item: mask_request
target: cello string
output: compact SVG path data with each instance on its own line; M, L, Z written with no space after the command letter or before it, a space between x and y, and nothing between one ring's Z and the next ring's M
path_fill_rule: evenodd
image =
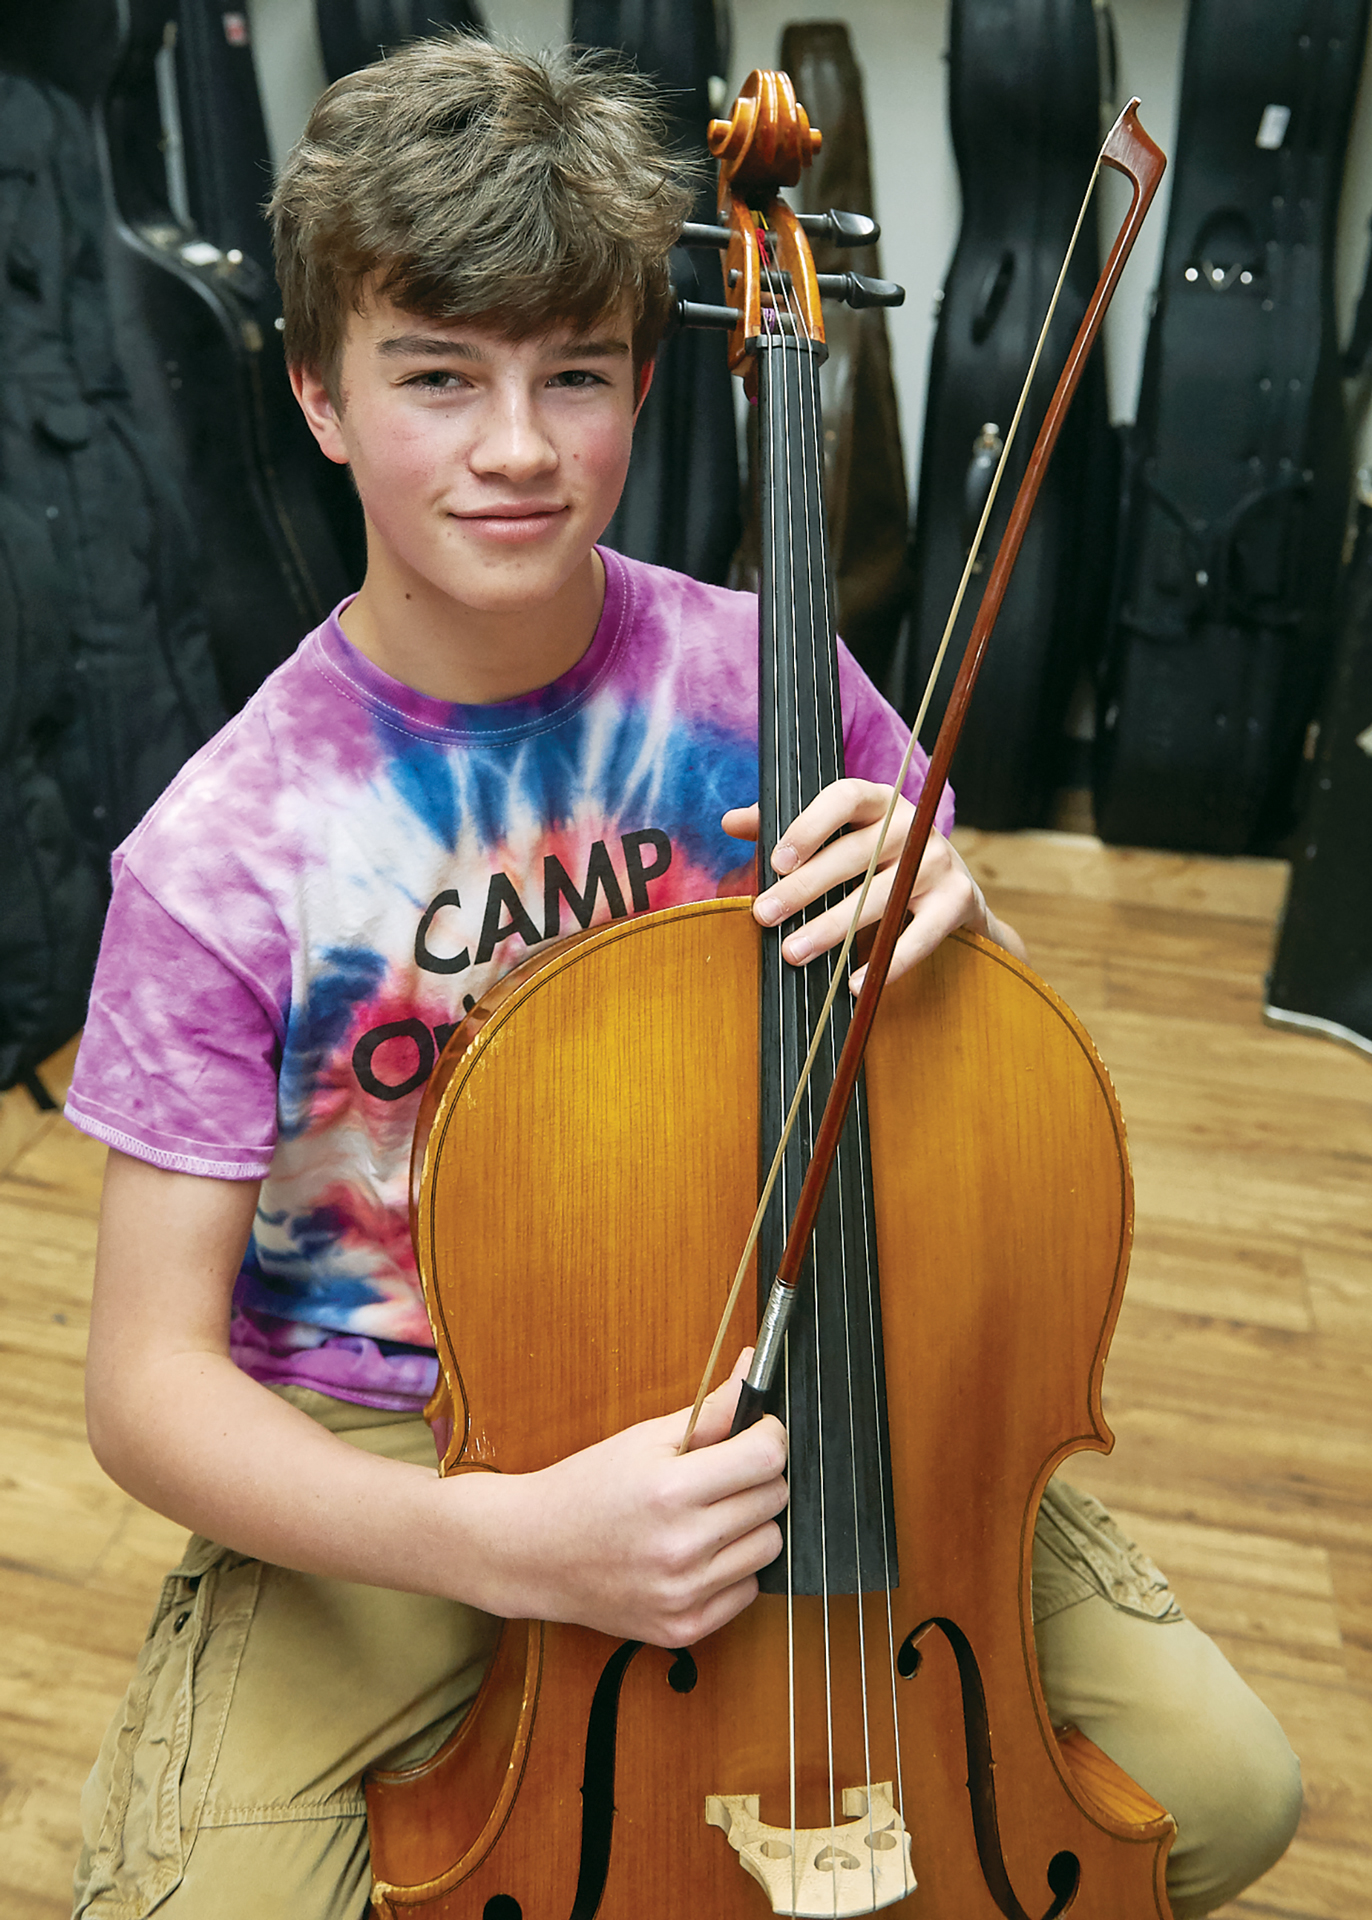
M841 710L836 651L829 642L832 613L831 581L821 545L817 570L811 535L812 525L824 528L822 411L818 372L812 355L802 362L799 346L802 324L792 288L782 287L797 344L795 359L802 485L806 488L805 532L813 722L817 740L823 718L839 735L832 743L833 763L822 772L838 777L841 748ZM852 1277L849 1264L848 1182L840 1176L834 1183L843 1314L850 1495L854 1534L857 1642L863 1735L864 1783L873 1781L867 1652L863 1603L862 1533L859 1492L852 1342ZM875 1338L872 1286L871 1239L867 1189L859 1128L857 1208L864 1250L869 1328ZM831 1597L826 1554L823 1584L826 1631L826 1696L832 1729ZM827 1543L827 1487L821 1462L821 1543ZM831 1082L837 1063L837 1031L827 1022ZM822 1381L821 1330L817 1313L815 1327L816 1372ZM831 1733L830 1825L837 1825ZM877 1889L875 1848L868 1846L873 1902ZM875 1829L870 1792L867 1797L869 1838ZM889 1552L882 1577L889 1588ZM840 1162L849 1157L842 1142L837 1157ZM874 1399L874 1419L879 1432L879 1410ZM824 604L816 608L816 585ZM821 1388L820 1434L824 1431Z
M786 396L786 444L800 447L799 477L805 553L805 599L810 678L810 716L816 748L821 752L814 610L814 559L810 534L812 504L811 467L805 442L805 412L802 393L801 324L790 290L780 283L791 330L792 350L787 353L785 332L781 338L783 385ZM827 1520L828 1503L822 1323L818 1309L819 1249L813 1248L816 1294L813 1328L814 1378L823 1640L824 1695L829 1824L832 1829L837 1819L834 1725L833 1650ZM797 764L800 768L799 716L801 708L799 635L794 634L791 654L796 716ZM813 1095L806 1096L806 1147L813 1152L816 1119ZM792 549L792 607L796 609L801 597L795 592L794 511L788 526L788 544ZM797 978L798 997L808 1018L810 977L803 971ZM846 1300L846 1277L840 1213L839 1265ZM831 1882L837 1914L838 1876L836 1871ZM792 391L797 425L793 438L791 425ZM826 768L816 767L817 780Z
M795 576L795 500L788 522L788 553L791 563L793 620L798 619L803 606L806 626L802 634L793 623L790 657L795 700L797 767L800 771L800 715L807 704L812 741L821 760L815 770L816 784L824 785L826 744L820 735L819 666L815 595L815 559L811 537L811 517L816 504L818 473L813 470L819 447L807 447L801 341L806 338L791 288L779 277L773 281L773 309L785 307L780 346L785 402L785 445L798 451L798 460L787 462L788 480L794 470L798 475L805 572L803 595ZM830 1828L836 1824L836 1775L834 1751L833 1649L828 1541L828 1502L822 1321L818 1308L820 1247L812 1249L816 1290L813 1326L814 1382L819 1513L825 1724ZM806 970L796 977L796 997L809 1024L811 975ZM840 1181L839 1254L843 1296L846 1302L847 1284ZM814 1099L806 1096L806 1146L813 1151L815 1120ZM802 645L808 650L809 702L802 701L800 680ZM773 246L773 265L779 275L784 270ZM837 1874L830 1884L837 1900ZM806 791L798 787L797 797L804 801ZM791 329L789 351L785 324ZM791 419L793 393L795 422Z
M773 751L775 770L773 793L781 800L780 765L788 740L791 744L793 784L798 792L801 772L794 678L795 647L782 651L782 604L785 597L794 605L793 508L790 464L783 456L788 440L789 413L786 380L785 338L773 305L770 321L760 335L766 344L765 375L761 363L758 375L766 381L772 545L772 676L775 718ZM789 1781L793 1906L798 1905L797 1760L794 1531L788 1515L786 1599L788 1661ZM786 969L779 961L777 971L779 1067L776 1079L777 1099L785 1107L787 1074ZM791 1423L792 1393L789 1338L783 1343L785 1404L788 1432ZM762 238L767 227L765 216L757 217L759 268L766 267L772 247ZM784 475L784 548L778 538L776 510L781 493L777 475ZM781 595L776 562L784 550L789 594ZM788 1178L783 1177L782 1206L789 1212ZM792 678L789 686L784 679L784 666L789 660Z
M793 1535L788 1526L786 1536L786 1547L788 1568L787 1645L789 1747L789 1796L792 1891L793 1907L798 1905L797 1796L797 1764L794 1611L789 1598L793 1585ZM783 1349L784 1378L788 1403L790 1391L789 1347Z
M863 1611L862 1506L858 1484L858 1427L854 1397L854 1358L852 1354L852 1290L848 1260L848 1181L834 1183L839 1208L844 1314L844 1376L848 1382L848 1457L856 1579L856 1620L862 1713L863 1784L869 1788L873 1775L865 1619ZM881 1444L881 1405L875 1389L875 1322L873 1241L862 1127L858 1122L850 1153L840 1141L839 1156L858 1156L857 1224L862 1236L865 1301L873 1370L873 1438L879 1463L879 1495L883 1541L883 1588L890 1600L890 1560L885 1503L885 1466ZM816 366L810 362L810 455L803 473L814 480L814 514L806 516L806 559L810 560L810 523L823 524L823 413ZM842 721L836 651L826 643L831 611L831 583L822 546L819 555L825 601L825 641L822 664L829 677L829 711ZM839 1036L832 1021L825 1021L829 1035L829 1072L836 1073ZM877 1852L872 1844L867 1847L873 1900L877 1897ZM867 1837L876 1830L871 1793L867 1793ZM819 649L816 635L816 716L818 711ZM894 1637L889 1654L894 1669Z
M854 912L838 957L831 985L786 1120L735 1275L679 1450L684 1453L689 1445L739 1299L765 1211L771 1197L789 1138L804 1099L804 1088L818 1054L833 1005L845 975L844 966L860 928L861 919L937 679L984 536L1033 379L1061 293L1100 168L1098 159L1084 198L992 482L931 673L927 681L893 789L868 866L855 896Z
M807 426L813 426L812 409L807 409L804 379L808 372L813 396L813 362L808 352L802 357L802 338L808 339L790 288L781 280L774 289L774 308L784 307L784 320L773 351L781 354L783 406L783 448L798 450L799 460L787 459L788 492L787 550L791 581L792 630L788 656L796 749L797 799L805 800L800 718L807 707L811 741L819 757L813 779L819 787L838 767L829 765L834 741L821 735L820 681L829 660L816 617L817 571L810 523L822 504L818 435L807 445ZM822 1325L817 1296L813 1335L823 1638L825 1730L830 1828L837 1823L832 1601L828 1548L828 1479ZM795 976L795 999L809 1027L812 977L808 971ZM839 1185L839 1254L844 1302L849 1292L841 1181ZM797 578L796 511L800 513L804 545L804 592ZM805 1107L808 1146L813 1149L816 1115L812 1093ZM828 625L828 581L818 579L824 603L819 615ZM835 1915L838 1911L838 1876L835 1871L830 1882ZM802 696L802 663L808 668L808 700ZM794 623L803 607L806 626L802 633ZM773 266L782 271L773 243ZM816 1279L820 1249L815 1249Z
M876 1259L870 1205L872 1189L863 1125L864 1095L860 1084L856 1094L851 1150L857 1161L857 1223L861 1228L871 1380L871 1440L876 1453L881 1534L879 1587L885 1598L887 1622L887 1659L892 1682L895 1676L895 1640L891 1599L892 1567L886 1507L887 1463L883 1438L878 1373L875 1286ZM875 1777L872 1756L871 1707L864 1596L862 1519L857 1460L857 1430L851 1312L847 1259L847 1220L843 1219L845 1376L849 1384L847 1402L851 1470L850 1481L856 1573L856 1623L863 1731L864 1782L867 1787L869 1854L873 1902L877 1891L876 1849L870 1843L875 1831L875 1814L870 1789ZM823 430L822 393L818 378L812 378L808 392L818 524L823 524ZM830 711L841 714L836 651L826 647L824 664L833 678L830 688ZM833 998L828 996L822 1018L830 1033L831 1080L836 1067L837 1032L827 1017ZM893 1722L898 1803L903 1815L903 1775L898 1742L898 1725ZM839 1179L835 1184L841 1213L847 1208L848 1183ZM842 955L834 976L842 977ZM831 582L825 579L826 603Z
M797 346L794 360L801 447L801 482L806 491L805 529L814 738L819 739L822 716L835 726L840 718L836 651L828 642L832 611L831 583L822 546L819 559L823 627L815 620L815 564L810 525L823 526L822 408L813 357L802 362L799 346L801 321L789 288L782 286ZM835 1184L839 1218L850 1465L856 1580L855 1605L863 1731L863 1758L872 1908L876 1908L878 1888L870 1710L853 1379L851 1293L848 1254L847 1182L841 1178ZM896 1670L890 1595L890 1555L885 1512L885 1462L881 1442L879 1397L875 1388L876 1365L871 1232L866 1158L859 1125L854 1151L858 1154L858 1222L861 1226L873 1381L873 1427L877 1451L882 1533L882 1589L886 1598L888 1650L892 1679ZM830 1826L837 1824L832 1735L832 1657L830 1633L831 1602L826 1554L824 1578L826 1689L830 1737ZM821 1552L827 1546L827 1494L821 1473ZM835 763L822 771L838 776L841 733L830 745ZM815 1328L816 1370L821 1382L821 1331L817 1315ZM903 1771L897 1751L895 1770L903 1808ZM830 1026L831 1076L835 1062L836 1030ZM837 1873L831 1883L837 1913Z
M864 1601L863 1534L857 1457L858 1447L852 1331L852 1305L848 1255L848 1223L849 1181L835 1182L839 1209L843 1268L844 1331L851 1494L856 1580L855 1606L863 1739L863 1783L870 1789L873 1778L869 1668ZM863 1134L861 1095L859 1091L851 1140L840 1143L840 1155L856 1156L857 1184L855 1198L863 1255L862 1271L873 1380L871 1437L876 1447L882 1535L881 1584L889 1605L891 1573L885 1506L885 1469L882 1444L880 1397L876 1390L875 1248L870 1211L871 1188ZM818 379L812 375L809 392L817 513L822 516L822 397ZM841 689L838 682L836 649L826 646L824 664L831 678L829 710L841 718ZM874 1904L877 1891L877 1855L872 1840L875 1818L870 1790L867 1794L869 1866ZM837 1065L838 1033L828 1021L831 1083ZM893 1639L889 1655L894 1664Z

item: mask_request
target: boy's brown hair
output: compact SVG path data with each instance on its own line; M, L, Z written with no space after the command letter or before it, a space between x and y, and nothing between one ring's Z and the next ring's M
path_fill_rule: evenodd
M610 57L572 48L537 56L456 33L412 43L376 64L338 80L322 95L280 175L271 205L287 361L317 371L337 405L338 368L349 309L356 310L367 282L401 309L435 320L479 321L517 338L534 337L554 327L589 328L629 296L633 304L635 365L640 367L656 350L668 315L671 291L666 257L691 203L649 83Z

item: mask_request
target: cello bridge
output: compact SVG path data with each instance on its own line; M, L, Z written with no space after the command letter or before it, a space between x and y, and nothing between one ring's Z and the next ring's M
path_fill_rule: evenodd
M775 1914L824 1920L872 1913L906 1898L917 1886L910 1864L910 1836L893 1802L890 1781L842 1790L842 1810L848 1821L826 1828L794 1829L768 1826L759 1821L759 1795L707 1796L705 1807L706 1824L720 1828L738 1853L742 1867L764 1888Z

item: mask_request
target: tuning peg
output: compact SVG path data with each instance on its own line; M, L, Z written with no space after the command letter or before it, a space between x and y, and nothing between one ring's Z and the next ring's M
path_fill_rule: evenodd
M730 245L731 234L728 228L716 225L688 222L683 226L678 244L687 247L726 249Z
M706 328L731 331L738 325L740 316L733 308L694 302L678 297L672 309L669 331L687 327Z
M842 300L853 308L896 307L903 305L905 298L905 289L896 283L849 272L840 274L820 274L816 276L821 297Z
M805 232L813 238L821 238L836 246L872 245L880 238L880 226L870 216L834 210L823 213L802 213L797 215L798 222Z

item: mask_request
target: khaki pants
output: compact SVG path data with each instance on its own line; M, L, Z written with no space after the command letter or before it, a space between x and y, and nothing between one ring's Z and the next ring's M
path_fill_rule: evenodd
M445 1740L475 1693L498 1627L489 1617L444 1601L294 1574L195 1539L168 1580L128 1694L109 1729L82 1799L84 1845L76 1876L76 1920L364 1920L370 1880L361 1774L379 1761L396 1766L428 1756ZM1208 1913L1268 1868L1288 1845L1300 1810L1299 1767L1275 1720L1206 1638L1182 1616L1162 1576L1090 1498L1054 1481L1043 1501L1033 1560L1035 1626L1045 1692L1056 1723L1077 1725L1171 1812L1179 1825L1167 1881L1177 1920ZM284 1396L367 1451L430 1465L434 1448L422 1419L379 1413L289 1387Z

